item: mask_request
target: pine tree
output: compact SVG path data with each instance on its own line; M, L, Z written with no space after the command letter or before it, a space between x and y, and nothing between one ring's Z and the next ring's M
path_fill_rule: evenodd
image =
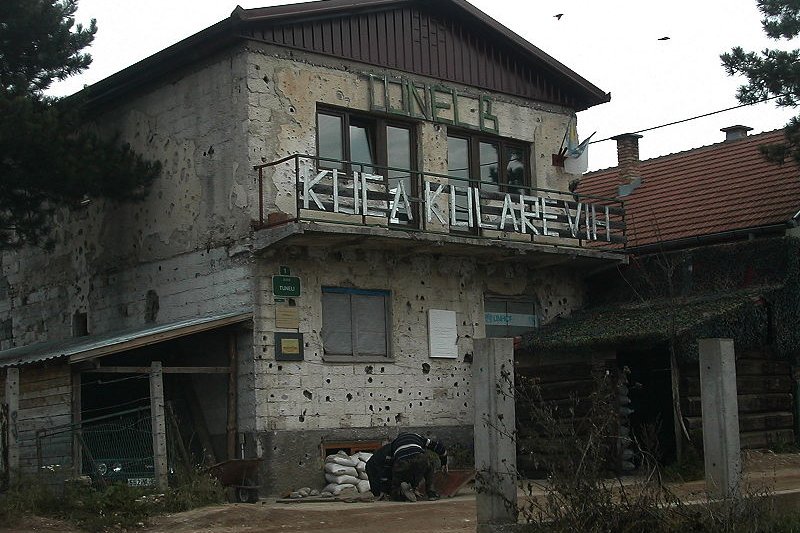
M65 98L47 97L44 92L56 80L62 80L87 68L91 62L91 56L81 51L93 42L97 27L94 19L87 28L75 23L77 0L0 0L0 250L31 244L50 244L50 214L59 207L79 204L93 198L107 198L113 200L138 200L146 196L149 184L160 174L160 163L147 161L117 140L98 135L88 118L81 94Z
M722 63L729 75L744 75L748 84L740 86L737 92L737 99L743 103L755 103L768 98L777 97L776 104L783 107L796 107L800 101L800 50L791 50L767 49L761 52L746 52L740 47L735 47L729 52L721 55ZM769 38L790 40L800 35L800 0L757 0L758 7L764 17L761 22L765 33ZM764 146L761 150L769 160L780 164L792 159L800 164L800 117L793 117L785 127L786 142Z

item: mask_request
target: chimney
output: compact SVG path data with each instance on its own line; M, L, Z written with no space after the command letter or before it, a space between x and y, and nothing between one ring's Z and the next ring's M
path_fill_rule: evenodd
M626 133L611 138L617 142L618 167L619 175L619 180L621 184L627 184L631 182L633 178L639 177L638 169L640 160L639 157L639 146L638 142L642 135Z
M721 128L720 132L721 131L726 134L725 142L737 140L742 138L747 137L749 130L750 132L753 128L747 126L741 125L735 125L729 127Z

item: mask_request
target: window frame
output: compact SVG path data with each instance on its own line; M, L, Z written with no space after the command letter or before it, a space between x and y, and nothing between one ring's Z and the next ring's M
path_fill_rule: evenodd
M325 362L343 363L362 362L384 362L392 360L392 315L391 311L392 295L391 290L377 289L363 289L333 286L322 286L320 303L321 307L321 315L323 322L320 337L322 348L322 357ZM384 326L385 336L384 341L385 354L361 354L357 353L358 327L357 317L354 313L353 306L353 297L359 296L382 296L384 308ZM348 354L340 353L329 353L325 346L324 335L325 325L324 321L325 309L325 294L347 294L349 298L349 309L351 329L351 335L350 344L352 353Z
M374 129L374 136L372 140L375 144L375 160L371 164L377 167L388 167L387 127L392 127L409 130L410 136L410 160L411 168L407 169L412 172L418 172L418 142L417 123L389 118L377 114L344 108L318 105L315 113L316 131L315 137L316 147L316 153L319 154L320 147L319 130L319 114L341 118L341 134L344 146L342 147L343 161L359 164L366 162L352 161L352 148L350 142L349 129L352 123L370 123ZM320 161L321 165L325 162Z
M316 154L320 157L320 135L319 119L320 115L335 116L341 120L341 126L340 133L343 144L342 149L343 165L335 167L330 162L319 160L318 167L324 169L331 169L335 168L350 173L354 170L360 172L369 166L364 162L352 160L352 148L350 140L350 127L353 122L372 125L373 133L372 141L375 146L374 160L372 163L373 171L381 175L390 173L387 169L389 152L388 141L388 128L392 127L407 130L409 134L409 160L410 168L404 170L409 170L410 184L410 190L406 191L412 201L413 217L413 224L395 224L402 227L419 228L421 210L419 206L420 186L419 141L418 122L401 120L363 111L317 104L315 118L316 130L315 134ZM386 175L386 180L394 179Z
M539 303L536 297L530 296L505 296L494 294L485 294L483 300L483 305L484 317L486 316L487 303L492 302L503 303L506 307L506 314L508 314L508 304L512 303L525 304L531 304L533 309L533 315L535 323L533 327L527 331L532 331L541 328L539 312ZM484 319L484 333L489 339L488 324L487 326ZM510 331L508 336L496 338L512 338L520 335L510 335ZM509 328L513 326L507 325L502 327ZM492 327L500 327L502 326L491 326Z
M467 141L468 149L468 166L467 173L470 185L482 188L486 185L496 185L492 182L481 180L480 173L480 144L484 143L497 145L499 161L498 166L499 170L497 186L501 192L508 192L508 189L517 187L530 188L533 184L530 152L532 143L522 140L457 129L448 129L447 138L453 137ZM523 163L525 168L524 183L520 185L509 185L508 180L506 158L507 152L513 149L519 149L524 155ZM448 175L449 173L449 152L448 154Z

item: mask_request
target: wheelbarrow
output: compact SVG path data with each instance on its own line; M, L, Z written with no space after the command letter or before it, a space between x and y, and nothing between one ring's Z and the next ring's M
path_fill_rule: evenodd
M259 499L259 491L260 485L257 484L259 466L262 459L231 459L215 464L206 470L216 478L225 489L228 501L232 503L256 503Z

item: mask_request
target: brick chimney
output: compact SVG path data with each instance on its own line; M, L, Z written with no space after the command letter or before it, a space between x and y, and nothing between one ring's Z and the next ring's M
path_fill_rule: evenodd
M643 136L638 134L626 133L611 138L617 142L617 150L619 177L620 184L629 184L633 178L639 177L638 169L640 161L639 156L639 140Z
M749 130L750 132L753 128L747 126L741 125L735 125L729 127L721 128L720 132L721 131L726 133L725 142L736 140L747 137Z

